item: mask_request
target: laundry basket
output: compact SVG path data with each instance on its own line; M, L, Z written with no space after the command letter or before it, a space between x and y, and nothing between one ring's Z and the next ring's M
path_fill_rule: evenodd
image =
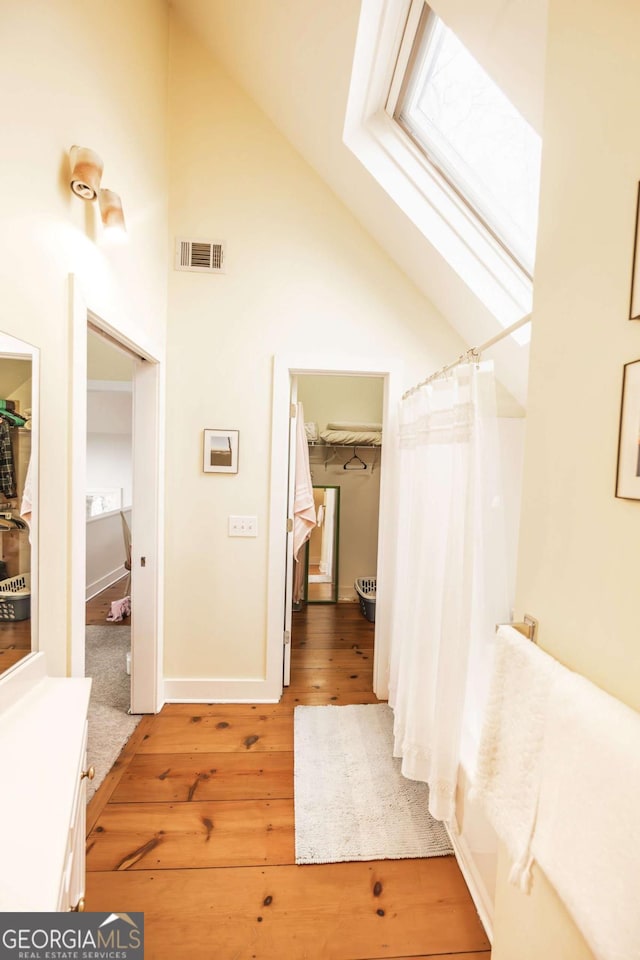
M368 621L375 622L376 594L376 577L366 577L364 578L357 578L355 582L355 588L359 598L360 606L362 612Z
M0 582L0 622L11 621L19 621L29 619L30 615L30 573L18 575Z

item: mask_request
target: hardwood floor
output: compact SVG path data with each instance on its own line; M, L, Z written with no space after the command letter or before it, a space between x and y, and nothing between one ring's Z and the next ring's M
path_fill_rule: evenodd
M115 767L88 807L87 876L86 910L145 911L146 960L233 960L423 960L428 957L489 960L490 948L454 857L300 866L294 864L293 757L293 710L297 704L337 704L377 702L372 692L373 629L354 604L311 606L293 616L292 683L278 705L167 705L158 716L143 719Z
M19 621L0 621L0 673L17 663L31 652L31 619Z
M110 611L112 601L120 599L125 595L124 592L126 585L126 579L124 577L91 599L86 604L86 625L104 625L109 626L112 622L105 619ZM113 625L130 625L130 618L115 624Z

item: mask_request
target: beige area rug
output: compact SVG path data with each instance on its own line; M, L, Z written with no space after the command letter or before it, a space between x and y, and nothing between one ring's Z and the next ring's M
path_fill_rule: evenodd
M109 771L140 720L141 716L131 716L127 714L130 704L130 678L126 672L126 655L131 643L131 628L127 626L98 626L86 626L85 674L92 679L92 684L88 717L88 764L94 766L96 772L93 781L87 781L87 801L89 801Z
M386 704L342 706L298 706L294 713L294 759L295 851L296 863L302 864L443 856L454 853L445 826L428 814L428 785L405 779L400 772L400 760L393 758L393 712Z

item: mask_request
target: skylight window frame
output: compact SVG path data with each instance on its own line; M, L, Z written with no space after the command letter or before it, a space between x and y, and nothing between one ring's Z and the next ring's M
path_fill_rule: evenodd
M483 331L488 335L496 331L491 319L504 329L532 311L533 280L495 239L405 133L387 112L392 81L398 66L402 45L411 30L416 0L369 0L361 5L343 132L344 143L442 260L445 270L434 284L434 301L445 313L451 270L460 280L480 310L485 310ZM462 306L461 323L466 324L467 308ZM424 1L419 0L414 32ZM464 304L465 294L456 295L456 303ZM429 257L430 268L438 263Z
M474 202L473 187L466 188L464 175L447 168L438 155L437 149L420 137L402 115L403 105L411 95L418 81L416 66L431 39L437 24L442 21L425 0L411 0L405 26L389 88L389 93L384 106L384 112L399 129L422 159L430 174L440 180L442 188L465 206L484 233L501 249L528 281L533 281L533 263L528 264L522 254L509 244L508 238L493 226L482 209L482 203Z

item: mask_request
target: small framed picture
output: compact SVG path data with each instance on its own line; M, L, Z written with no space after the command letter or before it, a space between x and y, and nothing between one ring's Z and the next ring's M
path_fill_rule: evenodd
M236 474L238 470L239 430L211 429L203 429L203 472L208 473L217 473Z
M616 497L640 500L640 359L624 365L620 421L618 457L616 485Z
M629 319L640 319L640 184L639 182L636 204L636 210L634 240L632 263L631 290L630 300Z

